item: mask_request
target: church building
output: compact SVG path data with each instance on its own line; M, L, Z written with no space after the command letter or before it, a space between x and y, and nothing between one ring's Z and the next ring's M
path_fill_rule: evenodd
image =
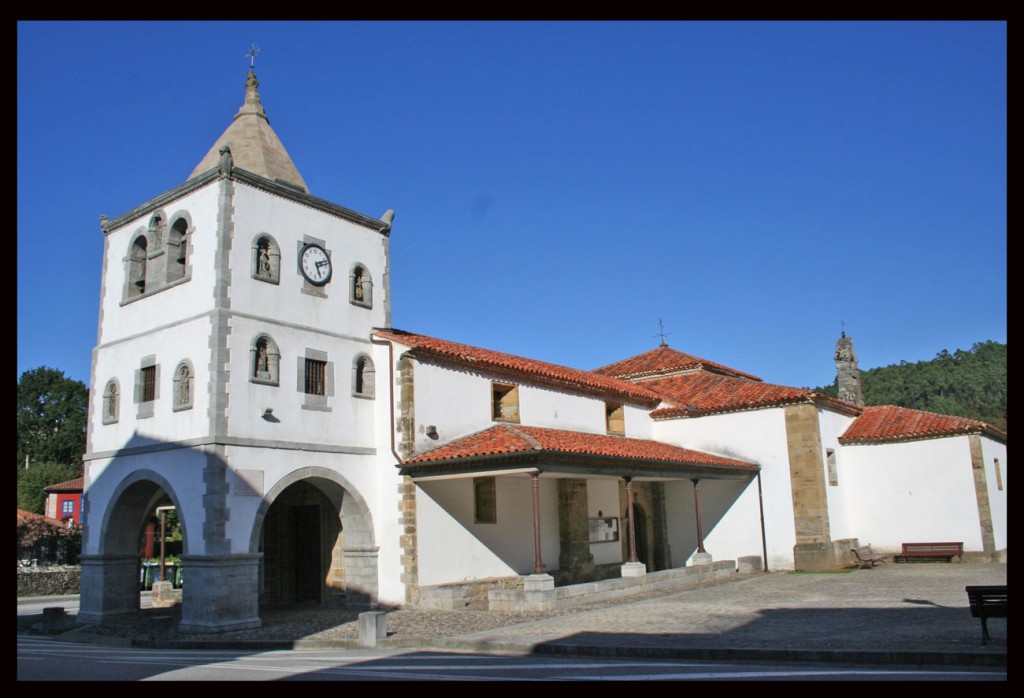
M977 559L1006 559L1006 433L978 421L862 402L852 340L844 335L837 345L840 398L765 382L759 377L663 345L593 370L573 369L392 327L389 247L395 212L365 215L313 195L272 128L250 69L240 110L183 183L112 219L100 217L104 246L84 479L82 580L79 622L94 622L139 608L140 538L156 507L174 506L182 529L182 632L218 632L259 626L262 606L298 603L379 607L434 604L443 594L476 589L498 609L502 600L600 580L633 580L707 565L734 573L737 560L757 559L760 570L833 569L850 565L849 548L870 542L877 551L898 552L901 541L957 540Z

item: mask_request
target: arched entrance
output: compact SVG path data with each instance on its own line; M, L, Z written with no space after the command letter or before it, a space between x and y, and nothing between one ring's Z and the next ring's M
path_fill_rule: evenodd
M335 471L321 468L304 468L285 477L270 490L259 508L249 549L262 554L259 584L261 605L324 604L367 607L375 605L377 598L377 551L368 507L347 481Z
M100 622L111 616L140 609L141 577L141 562L147 551L146 528L160 506L174 506L178 512L182 535L182 554L188 553L188 538L185 518L179 506L177 497L167 481L157 473L142 469L127 476L114 491L100 525L89 527L89 536L101 536L97 546L98 554L81 556L82 573L79 622Z

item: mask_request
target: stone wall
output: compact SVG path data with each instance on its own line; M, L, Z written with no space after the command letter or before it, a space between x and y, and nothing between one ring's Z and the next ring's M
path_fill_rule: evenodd
M17 576L17 597L71 595L80 593L81 570L79 566L53 566L42 568L30 568L18 569Z

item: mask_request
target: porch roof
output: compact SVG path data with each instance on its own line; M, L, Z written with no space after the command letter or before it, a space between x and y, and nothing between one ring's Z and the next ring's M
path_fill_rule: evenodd
M721 479L747 479L760 470L757 464L666 444L658 441L519 425L499 424L449 443L414 457L399 465L402 474L413 478L467 476L489 473L534 472L556 474L667 479L696 478Z

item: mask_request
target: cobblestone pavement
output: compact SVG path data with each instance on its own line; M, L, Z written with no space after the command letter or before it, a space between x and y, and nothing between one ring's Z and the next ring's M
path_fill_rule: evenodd
M483 611L387 610L385 646L466 651L517 652L711 658L715 657L857 661L1006 664L1006 619L989 619L991 642L982 646L980 621L971 616L964 586L976 584L1006 584L1007 566L1002 563L890 563L876 568L827 574L785 573L738 575L727 580L704 583L683 590L574 609L548 612L498 613ZM212 635L176 633L171 641L177 646L233 646L358 647L358 611L315 608L263 609L261 628ZM148 642L152 615L169 615L169 609L147 609L102 626L65 634L67 640Z

